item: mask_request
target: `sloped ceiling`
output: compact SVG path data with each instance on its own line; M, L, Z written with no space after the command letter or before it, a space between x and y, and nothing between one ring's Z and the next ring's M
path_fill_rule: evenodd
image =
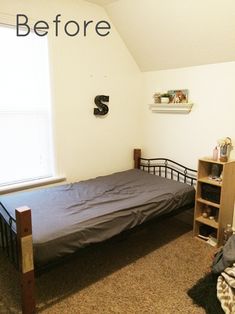
M88 0L104 6L113 23L119 32L137 63L142 71L150 71L183 67L224 62L235 61L235 0L142 0L93 0Z
M104 6L105 5L107 5L113 2L117 1L119 0L87 0L85 1L93 3Z

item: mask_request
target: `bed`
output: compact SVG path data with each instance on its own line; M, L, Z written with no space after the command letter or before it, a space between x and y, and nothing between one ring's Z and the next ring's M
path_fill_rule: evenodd
M22 290L22 307L23 313L33 313L35 309L34 286L34 269L39 270L78 252L80 249L95 243L101 242L154 218L184 209L193 207L194 201L194 185L196 178L196 171L183 166L168 159L155 158L151 159L141 158L141 149L134 149L134 168L124 171L84 181L47 188L1 196L0 197L0 226L1 246L19 270L21 278Z

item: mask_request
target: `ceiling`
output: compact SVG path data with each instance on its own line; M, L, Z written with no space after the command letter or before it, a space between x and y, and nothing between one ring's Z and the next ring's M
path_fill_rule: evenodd
M224 62L235 61L235 0L179 0L175 1L169 0L87 0L87 1L103 5L116 28L142 71L150 71L183 67Z
M87 0L85 1L93 3L104 6L105 5L107 5L113 2L117 1L119 0Z

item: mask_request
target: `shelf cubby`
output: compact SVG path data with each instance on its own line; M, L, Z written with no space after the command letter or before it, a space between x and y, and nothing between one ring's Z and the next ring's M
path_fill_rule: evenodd
M208 228L208 233L211 232L213 236L216 234L217 247L223 245L223 231L227 224L232 224L235 195L235 191L234 187L235 183L235 161L222 162L213 160L209 158L199 159L198 166L198 176L197 180L195 204L194 219L194 234L197 238L201 236L205 237L199 233L205 234ZM214 164L219 171L219 176L215 178L212 174Z

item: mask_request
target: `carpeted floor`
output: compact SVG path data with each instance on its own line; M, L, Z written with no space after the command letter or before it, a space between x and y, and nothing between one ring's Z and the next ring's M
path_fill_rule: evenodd
M72 260L45 273L36 279L37 293L37 309L38 313L79 314L106 314L113 313L134 314L146 313L167 314L186 313L194 314L206 313L203 309L193 304L186 291L208 272L214 248L193 238L189 226L174 218L169 218L166 220L156 221L135 230L127 234L119 236L93 248L81 250L81 254ZM20 313L20 306L17 273L0 251L0 313Z

